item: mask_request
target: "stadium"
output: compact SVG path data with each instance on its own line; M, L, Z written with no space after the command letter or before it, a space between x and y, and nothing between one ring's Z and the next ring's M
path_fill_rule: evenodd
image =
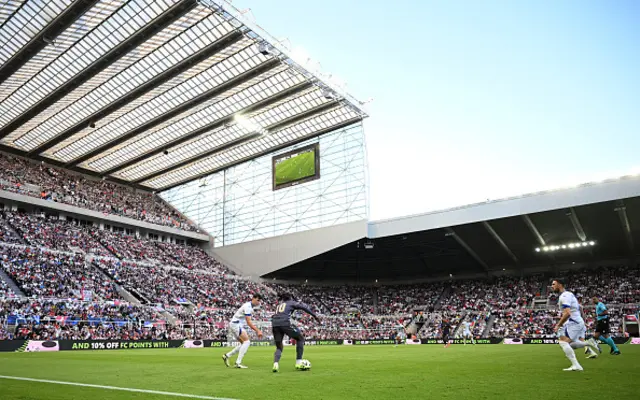
M0 399L167 399L179 397L207 399L385 399L416 395L444 398L556 398L562 389L587 398L637 397L640 287L640 173L438 211L383 220L370 220L369 174L365 131L367 107L318 66L263 30L251 17L225 0L86 0L43 1L0 1L0 210ZM552 287L554 280L565 281L583 309L588 338L598 331L595 297L607 306L610 337L622 354L617 355L602 341L600 355L587 359L580 346L574 353L585 370L568 378L561 372L568 364L555 331L564 309ZM311 313L295 312L292 322L305 339L286 338L277 375L272 369L276 341L271 316L280 311L283 292L308 306ZM238 348L248 369L227 368L220 357ZM246 327L233 331L240 307L263 336ZM298 371L295 353L302 342L310 367ZM243 306L259 293L262 301L249 314ZM242 330L249 332L248 350L238 343Z

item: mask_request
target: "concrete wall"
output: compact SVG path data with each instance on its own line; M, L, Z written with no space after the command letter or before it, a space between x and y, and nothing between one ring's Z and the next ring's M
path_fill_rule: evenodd
M122 226L139 228L156 233L162 233L185 239L189 239L201 242L208 242L210 237L206 234L186 231L166 226L154 224L130 218L98 212L62 203L58 203L11 192L0 190L0 199L7 207L14 203L23 204L44 209L52 210L69 215L80 217L84 219L113 223Z
M218 247L213 250L215 257L243 275L257 277L278 270L353 241L364 238L367 232L367 220L362 220L354 222L285 235L228 246Z
M368 229L368 237L373 238L447 227L508 217L547 211L632 197L640 196L640 177L627 177L619 179L600 183L588 184L569 189L550 191L521 196L520 197L494 201L423 214L371 222Z

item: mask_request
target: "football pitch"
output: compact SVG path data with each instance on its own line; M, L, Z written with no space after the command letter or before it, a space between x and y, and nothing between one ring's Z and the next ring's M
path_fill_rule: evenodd
M279 374L271 372L273 348L251 347L243 362L251 369L241 370L225 367L221 360L223 349L181 349L30 353L0 353L0 399L40 400L105 399L111 400L196 398L215 399L393 399L414 398L459 399L590 399L637 398L640 390L640 346L622 345L622 356L611 356L604 353L597 359L588 361L580 350L577 354L585 372L562 372L570 364L558 345L484 345L470 346L455 345L445 349L441 345L402 346L396 348L388 346L308 346L304 356L313 363L312 371L302 372L293 369L295 350L292 346L285 349ZM33 379L39 381L8 379L8 377Z
M315 174L315 154L312 150L307 152L302 153L295 157L283 161L276 166L275 176L276 180L276 185L279 185L305 178Z

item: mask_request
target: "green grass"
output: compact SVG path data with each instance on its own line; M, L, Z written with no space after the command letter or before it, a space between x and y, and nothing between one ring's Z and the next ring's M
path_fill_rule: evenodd
M220 358L223 349L192 349L136 350L44 353L0 353L0 375L25 377L240 399L394 399L410 398L465 399L588 399L637 398L640 388L640 346L621 345L622 355L617 357L603 353L597 360L586 360L582 351L577 355L586 371L578 373L562 372L569 364L558 345L529 345L513 346L501 345L455 346L445 349L438 345L417 346L308 346L305 355L313 364L312 370L307 372L295 371L293 365L295 348L286 347L279 374L271 373L273 348L251 347L244 361L249 370L238 370L224 367ZM135 399L170 399L175 397L30 382L22 382L0 379L0 399L49 400L90 399L124 400Z
M315 175L315 151L309 151L283 161L275 166L275 171L276 185L280 185Z

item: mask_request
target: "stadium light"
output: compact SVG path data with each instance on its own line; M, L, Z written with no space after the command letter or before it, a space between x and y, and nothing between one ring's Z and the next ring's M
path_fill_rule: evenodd
M536 246L535 251L537 252L552 252L560 250L564 250L568 249L572 250L591 246L595 246L595 241L583 241L581 242L574 242L558 245L553 245L545 246L541 248Z
M263 42L258 45L258 49L261 54L265 56L270 56L268 55L274 54L274 50L273 46L272 46L266 42Z
M269 132L261 126L252 121L244 116L240 115L236 115L234 118L235 122L243 128L251 133L259 133L265 135Z

